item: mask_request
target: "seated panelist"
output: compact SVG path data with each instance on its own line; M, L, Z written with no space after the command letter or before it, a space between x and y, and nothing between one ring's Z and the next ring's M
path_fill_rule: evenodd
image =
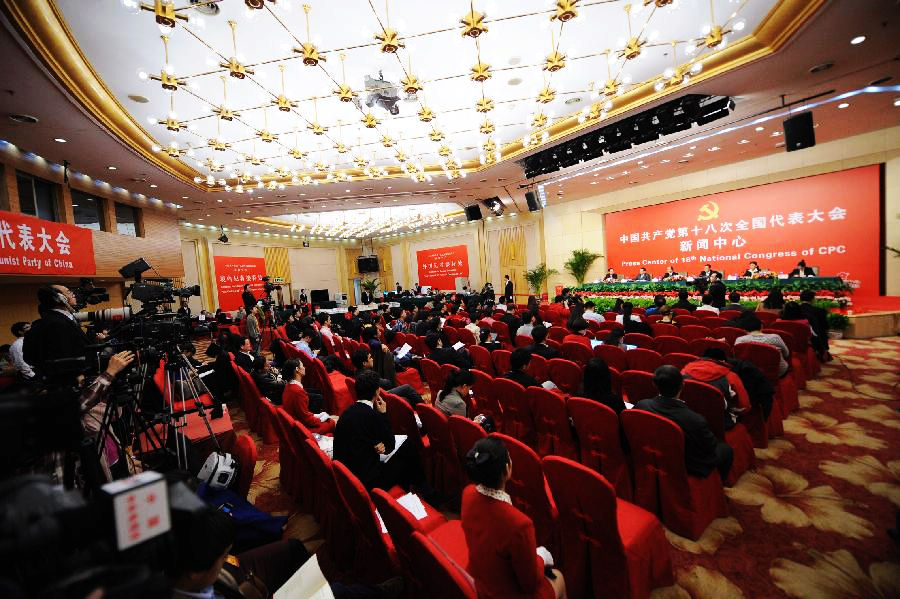
M651 276L644 267L641 267L639 273L635 276L634 281L651 281Z

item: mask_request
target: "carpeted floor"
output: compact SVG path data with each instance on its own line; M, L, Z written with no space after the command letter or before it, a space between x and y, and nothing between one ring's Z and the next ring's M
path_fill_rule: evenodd
M900 552L885 531L895 526L896 509L900 508L900 389L900 337L868 340L840 341L832 343L834 359L800 396L801 409L785 420L785 437L772 441L767 450L757 450L757 469L747 473L728 491L730 517L716 520L696 543L669 533L676 579L675 586L654 590L653 599L685 598L786 597L817 599L900 597ZM295 512L291 500L279 491L277 445L265 445L254 435L261 450L249 499L266 512L291 515L286 535L304 540L312 551L321 543L314 518ZM233 417L237 432L247 431L241 414L235 409Z

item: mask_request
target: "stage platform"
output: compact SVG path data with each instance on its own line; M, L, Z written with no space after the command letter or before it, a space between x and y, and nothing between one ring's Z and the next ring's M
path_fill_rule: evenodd
M900 335L900 296L882 296L880 297L853 297L853 307L845 312L851 322L844 333L844 338L851 339L862 339Z

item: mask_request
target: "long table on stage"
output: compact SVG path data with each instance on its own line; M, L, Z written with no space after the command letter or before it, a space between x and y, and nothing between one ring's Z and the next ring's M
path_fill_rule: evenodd
M776 288L786 291L800 291L808 289L815 290L842 291L849 290L849 286L839 277L795 277L786 279L772 278L763 278L755 279L743 278L722 280L727 290L743 292L750 291L766 291ZM697 279L690 281L685 280L673 281L627 281L612 283L589 283L575 289L576 292L587 293L646 292L650 293L657 292L675 291L696 286Z

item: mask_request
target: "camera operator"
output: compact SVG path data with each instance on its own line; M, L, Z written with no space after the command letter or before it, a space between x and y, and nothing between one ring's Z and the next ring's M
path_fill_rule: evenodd
M53 285L40 287L37 292L39 319L33 322L31 328L25 335L23 347L23 356L26 363L32 365L38 375L45 376L54 373L48 368L47 361L84 356L88 339L73 315L77 299L70 289L62 285Z
M257 304L257 300L254 295L251 289L249 284L245 284L243 288L242 296L242 300L246 313L249 314Z

